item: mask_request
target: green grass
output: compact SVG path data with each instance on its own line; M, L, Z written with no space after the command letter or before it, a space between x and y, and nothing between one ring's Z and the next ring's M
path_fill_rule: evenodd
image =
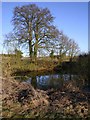
M30 59L22 59L12 56L14 57L9 57L5 56L7 57L4 56L2 59L3 62L2 63L3 75L12 74L16 72L25 72L29 71L27 72L40 71L44 71L53 70L53 68L59 64L58 60L54 59L49 58L51 57L41 58L37 59L36 63L35 61L31 62Z

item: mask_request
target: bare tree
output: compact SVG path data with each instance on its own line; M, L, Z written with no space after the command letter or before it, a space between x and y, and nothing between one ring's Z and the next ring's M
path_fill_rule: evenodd
M69 55L72 60L73 57L78 55L80 51L78 44L72 39L69 40L70 45L69 54Z
M15 53L15 49L19 49L18 37L17 39L15 35L15 34L11 32L7 34L4 36L3 48L7 51L6 52L9 54Z
M55 46L56 51L60 52L59 53L60 60L61 58L62 60L63 56L70 56L68 57L72 58L78 54L79 52L79 48L78 43L77 45L75 41L71 39L67 36L61 31L62 32L59 32L58 38L57 38Z
M60 34L59 35L56 42L56 50L58 51L60 59L62 59L63 56L66 56L70 48L69 38L65 35L64 34L62 31L58 33Z
M24 46L28 46L29 50L29 55L32 60L33 56L36 60L37 57L37 53L41 51L47 52L51 52L51 50L53 50L55 54L58 50L59 51L59 55L61 59L63 55L67 55L67 54L71 56L72 58L78 51L78 45L72 40L67 37L64 33L59 31L53 24L54 18L50 12L47 8L40 8L34 4L28 4L30 5L26 5L19 7L15 7L13 15L12 22L14 26L13 33L8 34L6 37L7 41L6 43L9 44L14 43L15 47L17 46L16 43L17 43Z
M14 25L14 30L17 37L20 42L21 43L25 43L29 45L29 54L32 59L33 55L34 55L35 59L37 57L37 53L39 48L43 47L44 49L49 47L48 44L49 43L51 39L56 37L57 30L53 24L54 17L51 15L50 11L46 8L44 9L40 8L34 4L29 4L31 5L28 5L20 7L16 7L14 10L14 15L12 21Z

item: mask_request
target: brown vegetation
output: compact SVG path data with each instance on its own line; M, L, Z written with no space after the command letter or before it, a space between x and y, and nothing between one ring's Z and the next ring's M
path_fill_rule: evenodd
M85 118L89 117L88 108L88 96L90 99L90 94L82 92L76 85L75 87L74 81L69 82L65 83L64 87L58 90L50 89L46 91L41 90L37 89L35 90L31 85L24 82L21 83L11 79L3 78L3 82L2 97L3 104L2 108L2 114L4 118L36 118L38 117L39 119L44 118L50 118L54 119L61 118L68 118L66 117L73 118Z

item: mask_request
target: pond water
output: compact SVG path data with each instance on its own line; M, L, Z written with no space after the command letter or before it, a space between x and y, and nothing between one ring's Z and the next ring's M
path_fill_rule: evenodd
M51 88L58 89L62 87L64 82L69 81L67 80L71 80L69 79L75 77L75 75L71 75L71 76L68 74L52 73L54 74L48 73L48 74L36 75L29 75L28 78L24 79L24 82L26 82L30 84L32 84L33 87L36 88L45 90Z
M24 73L20 75L22 76L17 76L21 74L18 74L15 78L16 80L20 80L20 82L27 82L28 84L32 84L32 85L36 90L36 88L39 89L46 90L51 88L58 89L62 87L65 82L72 80L74 80L76 85L81 89L87 92L90 92L90 86L88 86L88 82L86 82L82 76L83 75L79 76L75 74L69 75L71 74L66 73L68 74L64 73L61 73L53 71L50 72L46 71L45 72L41 71L42 72L34 72Z
M29 83L30 83L35 87L33 88L45 89L54 88L55 89L56 88L57 89L61 87L65 81L69 80L70 78L71 77L67 74L63 75L57 74L51 74L47 75L44 75L31 77L27 80L25 81Z

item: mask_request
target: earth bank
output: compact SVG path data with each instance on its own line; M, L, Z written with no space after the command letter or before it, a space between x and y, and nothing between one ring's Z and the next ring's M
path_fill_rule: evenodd
M90 115L89 109L88 109L90 105L89 102L90 97L90 93L82 91L76 86L74 81L69 81L66 83L64 85L61 89L56 90L52 89L47 90L47 91L36 89L33 88L31 84L28 84L24 82L19 82L12 79L3 78L2 81L2 86L3 84L2 91L2 114L3 118L34 118L38 119L47 118L57 119L62 118L74 118L72 119L81 118L88 118Z

